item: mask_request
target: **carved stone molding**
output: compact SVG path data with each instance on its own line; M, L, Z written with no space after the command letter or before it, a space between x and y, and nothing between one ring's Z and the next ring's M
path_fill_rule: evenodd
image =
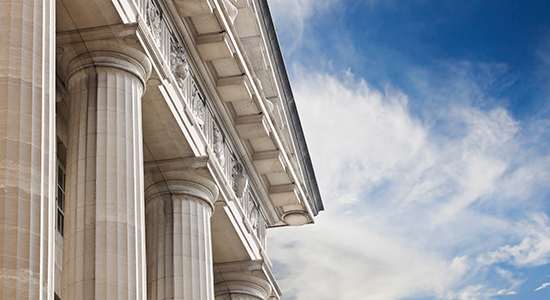
M232 181L233 189L235 193L238 198L242 198L244 195L244 193L248 186L248 175L244 167L239 161L235 160L233 161L232 174Z
M162 16L160 11L157 7L153 0L149 0L148 3L147 11L148 19L148 24L151 30L154 39L157 44L160 43L160 37L162 30L161 26Z
M259 223L259 219L260 215L258 206L255 204L254 203L251 207L249 214L249 220L253 229L256 230L258 227Z
M171 41L170 64L171 71L174 76L179 87L183 89L185 80L189 74L189 65L185 53L185 51L181 45L173 40Z
M201 128L204 126L205 120L206 115L204 102L203 98L198 89L195 85L193 88L191 103L193 113L195 116L199 125Z
M221 166L222 164L223 166L225 159L224 140L223 135L220 130L216 124L214 124L213 129L213 149L217 159L219 160Z
M223 0L223 3L227 12L227 13L230 18L232 22L234 22L238 14L238 10L236 5L236 1L234 0Z

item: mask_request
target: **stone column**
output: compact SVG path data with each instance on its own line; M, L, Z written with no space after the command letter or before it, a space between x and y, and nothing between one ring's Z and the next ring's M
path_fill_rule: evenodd
M272 289L271 285L267 280L266 272L264 272L263 261L241 261L215 264L215 300L265 300L270 298Z
M55 0L5 0L0 3L0 91L0 299L53 299L53 260L55 225L54 221L55 189L55 168L56 164L55 143Z
M64 238L62 299L107 299L111 300L136 299L146 299L144 237L143 159L141 117L141 98L151 66L144 54L131 47L124 48L118 44L110 45L108 41L86 43L88 52L77 54L67 65L67 76L66 83L70 98L69 138L67 154L67 206L65 214L66 225Z
M213 203L217 199L218 191L215 183L207 177L207 171L203 168L197 169L174 162L170 162L161 166L154 166L154 174L150 174L146 180L150 184L146 191L146 221L148 296L148 300L163 300L167 299L184 300L214 300L210 218L214 208Z

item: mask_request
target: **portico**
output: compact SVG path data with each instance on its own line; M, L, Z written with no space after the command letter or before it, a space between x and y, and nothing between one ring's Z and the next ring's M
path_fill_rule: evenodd
M20 35L25 42L0 45L2 75L0 89L4 96L0 101L0 206L3 210L0 231L3 237L0 294L9 299L198 299L278 299L281 291L272 273L266 245L268 228L310 224L323 207L266 0L104 0L86 1L64 0L25 0L25 5L3 3L2 10L11 23L4 28L5 40L14 41ZM33 24L34 31L16 26L21 19L24 24Z

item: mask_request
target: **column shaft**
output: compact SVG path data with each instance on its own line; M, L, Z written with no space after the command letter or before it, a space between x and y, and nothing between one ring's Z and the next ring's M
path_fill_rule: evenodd
M202 177L204 185L196 181L176 180L169 180L158 183L146 189L146 223L148 300L155 300L173 299L178 300L214 300L214 286L210 218L213 212L213 203L217 197L217 189L214 183ZM170 172L163 172L163 178L170 178Z
M144 73L135 60L120 53L99 52L86 54L75 71L69 73L68 86L71 102L67 167L67 201L63 264L63 299L144 299L146 295L144 246L143 157L141 126L141 97L143 93L143 83L140 78Z
M0 239L0 299L53 299L53 263L54 239L55 163L55 49L55 0L7 0L0 3L0 18L2 22L0 29Z

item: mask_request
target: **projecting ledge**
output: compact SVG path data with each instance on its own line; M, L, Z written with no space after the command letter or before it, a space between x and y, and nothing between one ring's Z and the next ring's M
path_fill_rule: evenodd
M269 128L265 118L263 114L255 114L251 115L241 116L235 119L235 126L237 131L242 139L249 139L262 138L269 137Z
M203 60L207 61L211 61L229 58L233 57L233 53L228 36L225 32L220 33L208 34L198 36L196 41L197 49Z
M277 185L270 187L269 191L269 195L271 199L274 206L287 206L299 204L299 198L296 189L295 184L286 184L282 185Z
M255 153L253 156L253 162L259 174L263 174L281 172L285 172L285 166L280 156L280 150L275 150L273 151L267 151Z
M230 102L250 100L252 99L252 94L249 81L246 75L241 75L237 76L223 77L217 80L217 87L221 97L224 102Z

